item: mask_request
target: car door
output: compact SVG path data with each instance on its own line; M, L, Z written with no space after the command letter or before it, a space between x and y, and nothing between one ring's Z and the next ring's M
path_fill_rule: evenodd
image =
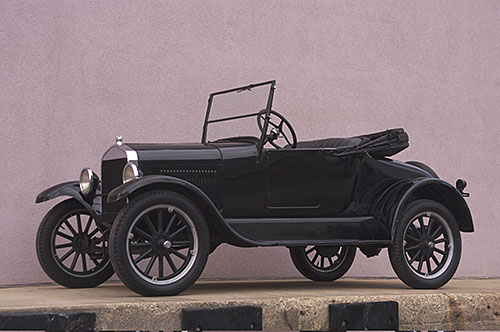
M268 215L274 216L287 215L293 214L294 216L307 215L313 215L317 214L321 207L323 152L318 149L282 149L278 150L270 149L266 149L265 154L267 164L266 171L266 204L268 211Z
M259 157L257 147L253 144L219 143L213 145L218 147L221 153L223 161L223 174L219 184L219 190L223 204L222 215L227 218L248 218L261 217L266 214L265 199L265 179L264 164Z

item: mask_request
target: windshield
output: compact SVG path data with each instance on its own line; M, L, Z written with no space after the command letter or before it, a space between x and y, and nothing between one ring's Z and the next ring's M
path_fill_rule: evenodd
M202 139L202 143L226 140L237 140L242 137L254 137L256 142L264 136L259 128L257 120L260 113L262 119L267 115L271 107L275 81L270 81L213 93L210 95L204 127Z

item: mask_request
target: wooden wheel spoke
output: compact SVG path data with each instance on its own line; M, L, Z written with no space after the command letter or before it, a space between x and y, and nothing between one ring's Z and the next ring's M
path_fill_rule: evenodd
M443 255L447 254L446 253L446 252L438 248L434 248L434 252L435 251Z
M427 258L426 262L427 272L429 274L431 274L432 270L431 267L430 258Z
M57 245L53 248L58 249L64 248L73 247L73 245L70 241L70 243L66 243Z
M180 258L184 260L187 260L188 257L182 253L177 250L173 248L170 249L172 253L173 254Z
M419 217L418 218L418 222L420 227L419 230L420 228L420 233L421 235L425 235L425 228L423 220L423 217L421 216Z
M439 266L440 263L439 262L434 254L435 253L433 253L430 258L432 259L437 266Z
M422 258L420 261L419 259L417 270L419 272L421 272L423 265L423 261L424 261Z
M92 223L93 219L94 218L90 217L89 218L86 225L84 232L86 234L88 234L89 231Z
M152 256L152 257L149 262L146 268L145 273L146 275L150 275L148 274L150 273L155 261L156 261L156 260L158 256Z
M427 226L427 230L426 234L428 235L432 234L430 233L432 228L432 223L434 220L435 219L431 216L429 220L429 222Z
M177 272L177 268L174 263L170 256L171 255L167 255L165 256L170 267L175 274Z
M334 264L331 257L328 256L327 258L330 265L331 266L335 265Z
M66 219L63 224L68 227L68 228L73 235L73 236L77 235L77 233L72 226L68 220Z
M314 251L316 249L314 246L305 251L305 253L306 255Z
M421 246L417 244L417 245L412 246L405 248L405 251L408 251L416 249L420 247Z
M151 249L153 248L149 249L144 252L136 258L135 257L134 263L137 264L145 258L151 253L153 249Z
M183 226L170 235L170 236L172 239L183 231L187 229L187 225L185 225Z
M152 247L152 243L148 242L143 242L145 243L130 243L130 247L141 248L148 247Z
M174 213L171 218L169 222L165 231L165 234L169 234L168 233L171 227L174 223L176 219L177 215Z
M77 224L78 234L81 234L83 232L82 227L81 215L79 214L76 215L77 220Z
M88 271L87 267L86 254L84 253L81 254L82 258L82 264L83 272L87 272Z
M172 244L173 246L178 245L190 245L191 243L191 241L186 241L180 240L182 241L172 241Z
M78 260L78 258L80 254L78 252L74 257L71 264L70 269L73 270L74 270L75 267Z
M163 231L163 210L160 209L158 212L158 228L157 232L160 233L164 232Z
M65 260L72 254L75 252L75 249L73 248L71 249L60 258L60 263L63 263L64 261Z
M319 257L319 253L317 252L316 252L311 262L312 262L313 265L315 265L315 263L318 257Z
M186 249L190 247L191 246L187 244L185 245L172 245L172 248L178 250Z
M406 234L405 238L409 239L415 242L419 242L420 241L419 239L412 236L408 234Z
M159 254L161 255L158 255L158 266L159 278L163 278L164 274L164 268L163 259L163 255Z
M99 232L99 228L94 229L89 235L88 233L89 238L91 238Z
M152 234L156 234L156 229L153 224L149 216L147 215L145 215L144 218L149 229Z
M58 231L57 233L56 231L56 235L58 235L71 241L73 241L74 238L69 235L66 234Z
M149 234L139 228L135 227L132 231L132 233L137 234L138 234L144 238L148 239L146 240L150 240L152 239L152 235Z
M410 266L421 254L421 251L419 250L411 259L409 262Z
M430 237L433 239L435 239L440 235L442 230L442 226L440 224L438 227L433 233Z

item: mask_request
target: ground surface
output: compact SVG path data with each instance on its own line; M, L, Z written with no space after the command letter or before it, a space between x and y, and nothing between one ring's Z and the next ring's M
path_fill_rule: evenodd
M182 308L213 307L248 305L261 306L263 311L263 330L326 330L328 326L328 304L334 303L384 301L390 300L399 302L400 330L500 330L500 279L458 279L437 290L412 290L403 285L399 280L389 279L352 279L346 278L332 283L315 283L303 280L286 280L200 281L183 294L173 297L141 297L117 282L109 283L93 289L68 289L54 285L12 287L0 289L0 313L13 312L34 312L89 311L97 313L97 328L103 330L180 330L180 313Z

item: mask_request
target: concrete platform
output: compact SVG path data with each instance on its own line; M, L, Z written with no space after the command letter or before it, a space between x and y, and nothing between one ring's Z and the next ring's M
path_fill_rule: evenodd
M334 303L348 303L382 301L397 301L399 305L400 330L500 330L500 279L455 279L439 290L415 290L407 288L401 281L392 279L355 279L345 278L331 283L316 283L304 280L200 281L183 294L173 297L142 297L129 290L120 283L112 282L93 289L67 289L56 285L28 286L0 288L0 313L29 312L53 312L84 311L97 313L97 330L180 330L181 308L206 308L230 306L253 305L262 307L263 319L263 331L278 331L301 330L316 331L328 329L328 305Z

